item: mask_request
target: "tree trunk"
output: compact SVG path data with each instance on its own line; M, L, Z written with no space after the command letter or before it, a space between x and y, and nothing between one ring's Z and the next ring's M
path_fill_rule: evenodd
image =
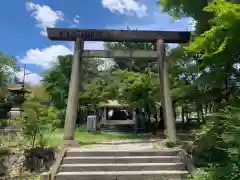
M208 104L209 103L205 104L204 108L205 112L205 114L208 114Z
M200 109L202 108L201 105L202 104L198 104L196 107L197 119L198 124L200 124L201 120Z
M187 125L191 124L190 123L189 112L187 112L186 115Z
M162 130L166 129L165 128L165 122L163 112L162 106L160 106L159 111L160 117L160 121L159 121L157 129Z
M197 121L199 125L201 121L200 110L197 110Z
M35 132L33 136L32 143L32 149L35 145L36 138L38 131L38 130L35 130Z
M175 121L177 116L176 109L176 105L177 104L173 103L173 110Z
M202 123L205 124L205 119L203 109L201 108L200 110L202 118Z
M182 107L181 112L182 125L186 124L185 123L185 112L184 107Z

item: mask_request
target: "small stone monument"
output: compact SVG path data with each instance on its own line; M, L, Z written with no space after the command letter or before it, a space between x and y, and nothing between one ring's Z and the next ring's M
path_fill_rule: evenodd
M8 89L10 93L10 97L9 100L12 104L12 107L10 111L10 114L9 114L11 118L14 117L20 116L23 110L22 109L22 104L24 103L25 99L25 93L30 93L30 91L28 91L23 87L25 86L21 85L17 84L17 85L12 86L14 87L9 87Z

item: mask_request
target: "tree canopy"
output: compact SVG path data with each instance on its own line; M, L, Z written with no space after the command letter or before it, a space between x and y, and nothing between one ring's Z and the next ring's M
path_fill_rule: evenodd
M9 83L13 78L14 74L18 69L15 58L7 55L1 52L0 53L0 100L1 102L4 98L6 93L6 89L7 83Z
M69 83L70 81L72 64L71 64L73 57L72 55L69 55L65 56L60 56L58 57L58 61L54 64L52 68L44 72L43 74L44 80L43 78L43 83L52 101L55 105L57 108L61 109L66 107L67 98L68 94ZM101 60L97 59L83 59L82 68L83 71L80 78L84 78L85 81L88 82L90 78L95 76L99 70L98 69L99 65L101 64ZM83 89L83 86L79 88Z

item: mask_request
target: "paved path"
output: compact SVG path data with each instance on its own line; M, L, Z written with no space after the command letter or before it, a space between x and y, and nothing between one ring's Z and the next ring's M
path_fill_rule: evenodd
M80 149L89 150L140 150L153 149L153 143L160 141L155 139L150 139L148 140L126 140L108 141L104 142L93 145L87 146Z

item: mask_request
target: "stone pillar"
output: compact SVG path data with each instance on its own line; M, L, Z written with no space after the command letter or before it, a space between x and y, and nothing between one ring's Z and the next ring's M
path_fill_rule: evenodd
M166 123L167 135L168 138L173 141L176 141L176 134L175 119L173 114L172 101L170 93L169 77L168 72L168 64L166 59L165 58L166 53L165 50L165 45L163 40L161 39L160 38L157 42L157 51L158 57L159 73L160 79L161 85L160 83L161 89L161 94L162 104L161 102L163 109L164 119Z
M103 119L104 121L107 120L107 110L105 106L103 109Z
M138 123L136 111L134 108L132 111L132 119L134 122L134 127L135 131L138 131L139 126Z
M81 73L82 55L84 46L84 42L82 39L78 38L77 38L75 42L73 60L72 67L71 78L69 88L68 98L66 114L64 129L64 140L74 140L75 130L77 113L78 103L78 98L79 88L82 82L82 80L80 77Z
M158 105L155 106L156 110L157 122L159 123L161 119L160 116L160 109Z
M14 108L10 108L12 109L8 112L8 117L14 118L18 117L22 114L23 110L22 108L12 107Z

